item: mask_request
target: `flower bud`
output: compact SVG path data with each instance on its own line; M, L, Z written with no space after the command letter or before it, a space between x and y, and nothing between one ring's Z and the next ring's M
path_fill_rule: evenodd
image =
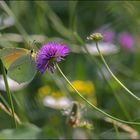
M92 40L96 42L97 42L103 39L103 37L101 33L94 33L92 34L88 37L87 38L88 40Z

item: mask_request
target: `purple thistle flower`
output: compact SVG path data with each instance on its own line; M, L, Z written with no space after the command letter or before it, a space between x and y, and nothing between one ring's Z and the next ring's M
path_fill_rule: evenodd
M109 42L109 43L113 42L113 41L115 34L113 31L107 31L103 32L103 41L105 42Z
M63 58L69 54L70 50L66 44L62 44L58 42L50 42L48 43L43 45L39 51L37 55L36 64L36 66L39 72L40 71L42 73L43 73L47 70L51 71L53 73L54 71L54 67L55 69L54 63L59 62L62 60L63 60Z
M120 33L119 37L119 41L122 46L123 47L127 49L132 50L134 45L134 41L133 37L129 34L125 32L121 32L123 33Z

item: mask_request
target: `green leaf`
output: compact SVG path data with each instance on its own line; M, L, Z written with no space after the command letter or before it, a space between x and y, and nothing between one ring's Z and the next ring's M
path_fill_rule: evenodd
M12 79L19 83L28 82L30 82L34 77L36 73L36 67L35 62L31 55L31 53L28 54L23 56L18 59L12 64L10 66L8 70L8 76Z

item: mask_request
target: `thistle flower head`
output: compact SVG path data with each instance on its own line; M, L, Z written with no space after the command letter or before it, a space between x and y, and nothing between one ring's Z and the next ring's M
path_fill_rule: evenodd
M53 74L55 66L54 63L61 62L59 61L63 60L63 58L69 54L70 50L66 44L62 44L58 42L50 42L48 43L43 45L39 51L37 55L36 62L36 66L39 72L40 71L42 73L43 73L47 70L51 71Z
M134 39L131 35L126 32L121 32L123 33L120 33L119 37L119 41L122 46L123 47L130 50L133 49L134 45Z

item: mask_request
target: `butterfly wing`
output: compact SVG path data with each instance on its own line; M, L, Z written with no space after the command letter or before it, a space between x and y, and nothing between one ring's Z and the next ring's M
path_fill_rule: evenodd
M32 58L31 53L27 53L29 54L23 56L18 59L13 63L10 66L8 70L8 76L12 79L18 82L19 83L28 82L26 81L30 82L34 77L36 73L36 67L35 60Z
M29 52L29 50L21 48L3 48L5 49L1 49L0 52L0 59L1 59L3 63L7 70L9 68L12 63L13 63L19 58L24 55L28 54Z

